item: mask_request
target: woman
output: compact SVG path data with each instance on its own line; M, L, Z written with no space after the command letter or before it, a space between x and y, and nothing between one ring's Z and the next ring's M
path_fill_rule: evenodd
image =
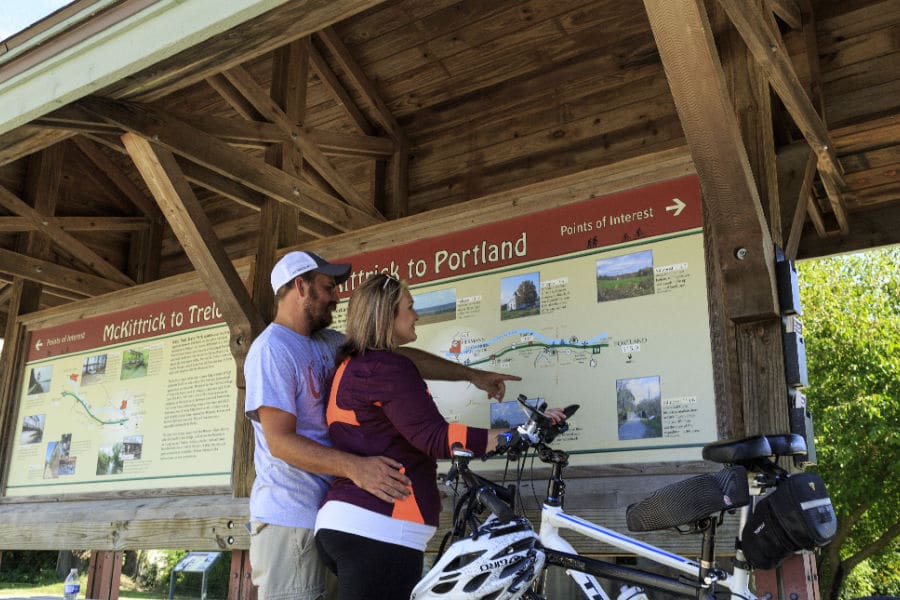
M441 504L436 482L437 458L449 458L451 446L457 442L479 455L495 448L501 429L491 430L446 423L439 412L414 364L396 350L400 346L416 340L415 323L418 318L410 292L400 281L379 273L366 280L352 295L348 307L346 340L338 355L338 367L332 385L327 412L330 439L336 448L361 455L384 455L403 463L405 475L412 481L410 496L390 504L364 491L345 478L335 478L316 519L316 540L325 562L338 575L340 600L371 598L406 600L421 576L425 546L437 528ZM551 409L552 418L562 417L561 411Z

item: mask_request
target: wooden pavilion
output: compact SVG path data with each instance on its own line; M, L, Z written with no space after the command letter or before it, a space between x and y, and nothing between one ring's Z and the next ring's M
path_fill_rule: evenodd
M285 248L304 247L336 258L399 245L489 222L687 176L700 179L718 437L789 429L776 253L791 261L900 243L900 1L892 0L415 0L77 0L0 44L0 325L4 341L0 370L0 487L13 449L27 330L206 289L229 325L231 352L239 366L250 342L271 318L272 293L265 275ZM198 490L0 499L0 548L84 548L108 552L139 548L247 549L246 498L252 481L252 432L237 410L231 487ZM588 514L618 521L635 485L642 490L704 468L694 463L649 462L584 470L584 495L612 489ZM680 548L680 542L655 533L646 539ZM251 597L238 576L232 597Z

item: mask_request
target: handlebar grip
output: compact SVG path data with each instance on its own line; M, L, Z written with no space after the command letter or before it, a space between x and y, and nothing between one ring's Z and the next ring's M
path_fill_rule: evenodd
M500 499L492 489L485 487L480 487L477 492L477 499L484 504L492 513L496 515L501 522L507 522L515 519L515 514L512 508Z
M485 453L481 458L483 462L496 455L504 453L519 442L520 438L520 435L516 429L511 429L501 433L496 436L497 442L495 449Z

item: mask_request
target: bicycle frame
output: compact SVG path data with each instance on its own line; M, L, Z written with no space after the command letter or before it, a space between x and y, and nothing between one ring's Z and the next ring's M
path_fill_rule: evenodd
M562 567L588 599L613 600L596 578L614 580L624 584L615 600L648 600L642 588L650 588L700 600L711 597L716 586L730 594L731 600L759 600L749 589L751 571L738 541L731 573L715 565L716 530L729 504L723 504L718 514L690 515L682 523L693 531L703 533L699 560L692 560L568 513L563 509L566 485L562 473L570 455L548 445L559 431L534 435L535 421L530 422L518 428L519 440L499 451L520 460L528 449L535 449L538 459L551 466L546 495L542 505L538 535L546 557L545 567ZM757 436L724 445L711 451L708 459L725 464L733 462L746 467L749 501L738 509L738 532L744 531L756 501L773 485L770 456L797 454L796 440L771 436L779 451L773 453L769 439ZM523 507L517 507L515 486L505 487L473 473L467 466L472 453L464 450L452 471L458 470L470 491L468 502L480 502L478 511L488 507L499 520L509 519ZM568 530L675 571L677 575L662 575L638 568L618 565L579 555L570 542L560 535L561 530ZM543 575L523 597L537 598L545 581ZM448 474L448 481L455 480L456 472Z
M713 583L728 589L735 600L757 599L749 590L749 571L736 566L732 574L719 571L702 584L698 583L689 584L677 578L662 576L637 569L609 564L578 555L570 543L559 534L561 529L569 530L688 575L696 580L701 572L701 564L697 562L640 541L565 512L563 508L545 503L542 508L539 536L545 549L559 552L548 552L548 564L566 568L569 575L589 598L599 595L606 600L610 600L609 596L598 583L595 576L604 577L687 596L696 596ZM742 507L740 519L743 524L749 511L749 507ZM627 595L632 598L634 590L627 590Z

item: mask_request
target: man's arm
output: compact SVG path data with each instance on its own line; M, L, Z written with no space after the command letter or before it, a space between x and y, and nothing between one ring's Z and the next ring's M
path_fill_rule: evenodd
M520 381L521 377L514 375L478 370L456 362L450 361L436 355L411 347L401 347L397 351L410 359L416 366L424 379L452 381L468 381L483 391L487 392L489 398L502 399L505 394L505 381Z
M272 407L262 406L257 412L268 446L272 455L296 467L309 472L346 477L359 487L388 502L406 497L410 492L407 487L411 484L410 480L399 471L401 464L387 457L362 457L324 446L296 433L296 417L289 413Z

